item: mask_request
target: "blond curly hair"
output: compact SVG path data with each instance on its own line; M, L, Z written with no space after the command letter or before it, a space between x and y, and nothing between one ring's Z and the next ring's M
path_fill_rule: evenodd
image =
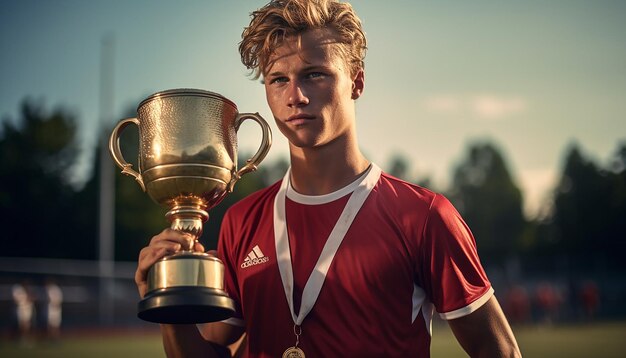
M244 29L239 47L242 63L252 71L254 79L258 79L266 68L271 55L282 43L286 37L297 36L300 45L300 35L308 30L323 28L332 28L337 35L338 44L337 48L353 76L360 70L364 68L364 60L367 47L365 34L362 28L361 20L357 16L350 4L332 0L272 0L266 5L251 13L251 20L249 26Z

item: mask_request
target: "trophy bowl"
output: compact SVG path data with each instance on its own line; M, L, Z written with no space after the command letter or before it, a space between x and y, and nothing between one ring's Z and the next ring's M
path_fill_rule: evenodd
M148 289L138 306L138 316L143 320L160 323L197 323L218 321L230 317L234 312L234 303L223 288L224 266L219 259L206 253L193 252L193 246L202 233L203 223L209 218L208 211L221 202L224 197L233 190L235 183L245 174L257 169L258 164L264 159L271 145L271 131L265 120L256 113L239 113L235 104L217 93L196 89L175 89L155 93L144 100L138 106L136 118L123 119L113 129L109 142L109 150L116 164L122 169L122 173L134 177L142 189L157 203L169 209L165 215L172 229L190 234L188 240L180 251L159 260L150 268L147 279ZM262 129L261 144L256 153L241 169L237 169L237 132L242 122L248 119L256 121ZM139 127L139 155L137 172L124 158L121 151L119 138L125 128L132 124Z

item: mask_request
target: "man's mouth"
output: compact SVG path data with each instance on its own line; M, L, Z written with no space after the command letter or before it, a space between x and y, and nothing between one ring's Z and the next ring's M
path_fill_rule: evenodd
M289 123L293 125L298 125L306 123L308 121L315 119L315 116L308 114L302 113L298 113L300 114L295 114L287 118L286 123Z

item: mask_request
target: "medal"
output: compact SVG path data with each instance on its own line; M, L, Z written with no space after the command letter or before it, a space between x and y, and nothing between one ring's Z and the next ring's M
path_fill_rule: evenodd
M298 346L299 342L299 338L302 332L301 326L295 325L294 323L294 333L296 336L296 342L294 346L289 348L283 353L282 357L285 358L305 358L305 354L304 353Z
M286 174L274 201L274 226L275 244L277 256L277 262L286 296L294 324L294 333L296 337L296 343L293 347L287 348L283 354L283 358L306 358L303 350L298 347L300 336L302 332L301 324L306 316L312 309L318 297L327 273L338 249L355 217L379 179L381 174L380 168L372 164L367 174L363 176L358 184L351 193L347 203L324 246L311 275L308 279L302 293L301 308L296 316L293 303L293 271L287 229L285 203L287 190L290 184L290 169Z
M304 353L300 348L296 347L290 347L283 353L282 358L305 358L305 354Z

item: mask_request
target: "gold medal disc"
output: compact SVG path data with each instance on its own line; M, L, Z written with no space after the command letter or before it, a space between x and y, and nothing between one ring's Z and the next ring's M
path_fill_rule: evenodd
M282 358L305 358L305 354L304 353L300 348L296 347L290 347L283 353Z

